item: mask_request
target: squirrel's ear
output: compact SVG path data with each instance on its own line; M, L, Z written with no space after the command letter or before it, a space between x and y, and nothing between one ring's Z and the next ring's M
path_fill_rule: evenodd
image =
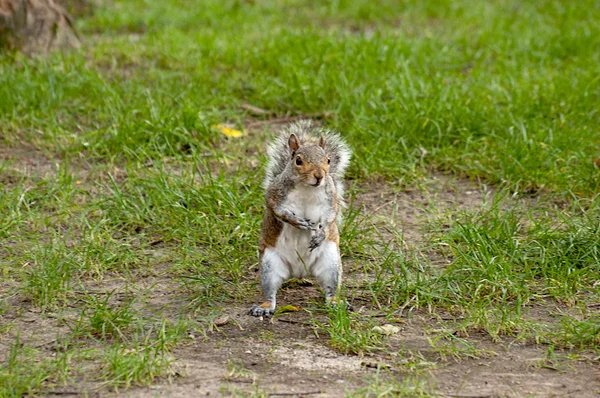
M320 137L319 146L324 149L325 147L325 141L323 136Z
M300 146L299 143L297 136L295 134L291 134L288 140L289 147L292 152L296 151L299 147Z

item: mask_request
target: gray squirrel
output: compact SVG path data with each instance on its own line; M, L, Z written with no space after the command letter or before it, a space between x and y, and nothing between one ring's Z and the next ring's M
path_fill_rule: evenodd
M325 292L326 303L334 305L338 303L337 293L341 283L342 266L339 248L339 236L338 225L341 219L340 210L343 206L343 177L351 157L351 151L339 134L316 126L308 119L289 124L275 139L268 148L268 161L264 183L266 206L259 243L259 261L261 269L261 285L266 301L260 305L254 305L249 312L253 316L272 316L276 307L276 294L283 282L292 278L315 277Z

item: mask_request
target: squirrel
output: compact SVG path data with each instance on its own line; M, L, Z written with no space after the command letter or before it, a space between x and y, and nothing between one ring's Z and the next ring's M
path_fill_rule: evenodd
M315 126L310 120L301 120L285 127L268 148L268 161L264 183L266 207L259 242L259 258L262 290L266 300L262 305L253 305L249 312L253 316L272 316L276 307L276 293L284 281L294 278L315 277L325 293L326 303L337 305L337 293L341 284L342 267L339 246L339 233L338 226L341 221L340 209L345 206L343 199L344 188L343 176L351 157L350 148L338 133Z

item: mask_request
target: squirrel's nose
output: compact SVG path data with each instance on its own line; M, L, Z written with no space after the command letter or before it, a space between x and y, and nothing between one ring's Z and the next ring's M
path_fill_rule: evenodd
M320 183L323 178L322 176L315 176L316 181L315 185L317 186L321 184Z

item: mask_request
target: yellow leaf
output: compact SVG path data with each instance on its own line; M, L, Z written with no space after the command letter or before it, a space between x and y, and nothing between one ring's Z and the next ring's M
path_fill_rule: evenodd
M291 305L285 305L287 306L280 307L276 310L276 314L281 314L291 312L295 312L299 311L299 308L295 306Z
M231 137L237 138L243 136L243 133L239 130L234 129L223 124L216 124L211 126L214 130L218 131L226 136Z

